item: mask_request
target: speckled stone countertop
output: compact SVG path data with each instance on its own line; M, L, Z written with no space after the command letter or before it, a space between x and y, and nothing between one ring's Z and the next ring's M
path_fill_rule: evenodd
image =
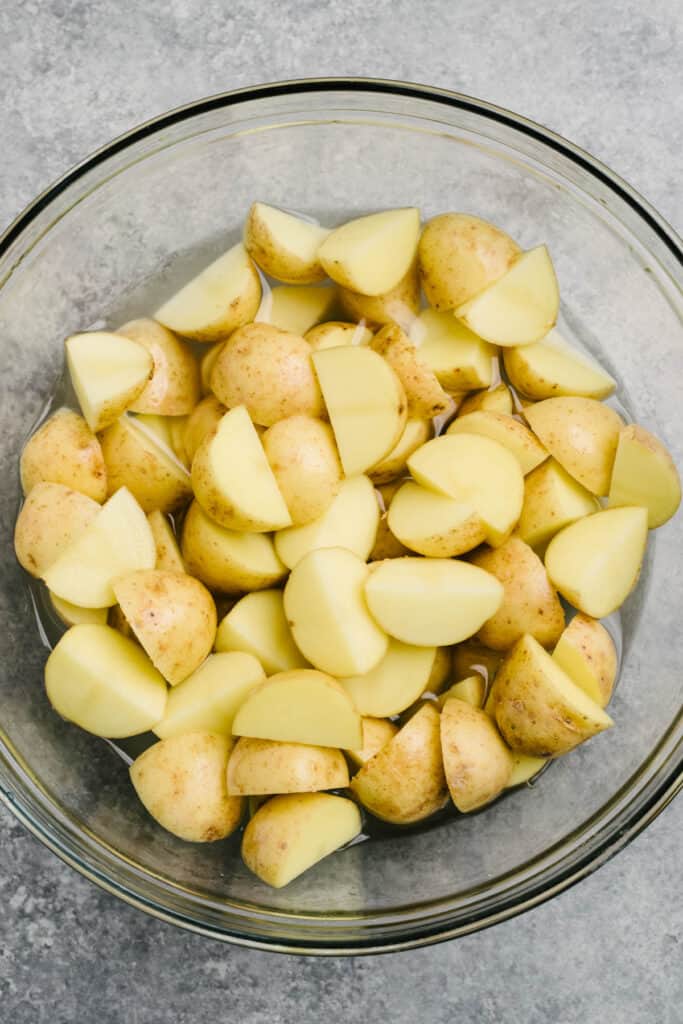
M140 4L125 0L8 0L0 6L3 184L0 194L0 224L8 223L35 194L96 147L144 119L203 95L269 80L326 75L357 75L412 80L470 93L524 114L558 131L605 161L645 195L677 229L683 228L680 160L683 149L683 17L679 0L564 0L563 4L533 0L362 0L335 2L243 0L170 0ZM424 950L377 958L318 960L264 954L212 943L146 917L92 886L43 848L2 808L0 815L0 1019L9 1024L160 1024L239 1019L244 1024L326 1020L420 1022L475 1021L479 1024L679 1024L683 1019L683 912L680 884L680 840L683 800L678 800L639 838L593 876L532 912L482 933Z

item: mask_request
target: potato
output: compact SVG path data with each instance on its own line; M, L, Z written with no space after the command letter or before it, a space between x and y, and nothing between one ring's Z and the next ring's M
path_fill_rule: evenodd
M564 469L555 459L550 458L534 470L524 480L524 500L517 529L521 539L537 550L544 551L548 543L556 533L576 520L600 510L600 502Z
M220 352L224 346L226 340L222 340L212 344L206 348L201 356L199 364L200 390L203 397L211 394L211 388L210 381L213 368Z
M240 531L267 532L291 525L291 518L275 477L266 457L262 443L245 406L236 406L225 413L213 431L205 436L193 458L191 477L196 500L208 516L225 528Z
M365 595L370 612L381 628L391 636L406 643L421 646L444 646L456 643L473 635L497 610L503 600L504 588L493 576L474 566L446 559L423 559L415 557L404 557L374 564L365 585Z
M292 527L279 531L275 536L275 550L284 564L291 569L307 554L314 550L330 547L342 547L351 551L364 561L368 558L376 539L380 513L375 491L367 476L351 476L342 481L339 491L329 507L321 517L304 526Z
M413 207L380 212L352 220L332 231L319 247L318 257L326 273L335 281L344 287L368 296L383 295L396 287L408 272L415 259L420 226L419 211Z
M374 330L388 323L396 323L407 331L420 309L420 283L417 268L417 262L413 262L407 272L394 288L379 296L367 296L340 286L338 292L339 301L344 314L354 321L364 321L370 329Z
M373 336L372 331L360 324L337 321L329 321L310 328L305 334L305 338L314 351L346 345L364 345L369 343Z
M65 600L83 607L100 608L110 606L117 602L111 585L120 575L139 569L152 569L156 561L156 549L152 533L143 511L130 493L122 488L97 510L97 514L81 535L70 544L42 575L49 589Z
M104 430L101 436L102 450L107 470L108 491L111 495L124 486L131 492L143 510L148 513L157 509L165 513L175 511L187 503L192 496L190 475L171 450L160 442L157 436L142 419L124 416Z
M462 213L444 213L433 218L424 227L418 249L419 265L423 288L431 306L440 311L452 310L481 292L505 273L520 253L518 245L499 228L477 217Z
M442 313L432 309L424 309L413 323L410 330L411 339L417 347L421 358L432 370L442 386L450 392L459 392L491 386L494 370L497 366L497 349L476 335L450 313Z
M64 408L57 410L30 438L23 450L20 461L20 474L23 491L26 496L36 484L43 482L59 484L81 493L97 502L104 502L107 492L106 467L99 442L82 417L70 409Z
M436 657L436 647L417 647L391 640L384 656L375 667L366 673L346 677L339 680L361 715L382 718L398 714L415 702L428 687L430 676Z
M205 731L231 737L233 721L239 707L253 690L265 680L265 674L259 662L251 654L240 652L211 654L193 673L169 691L164 715L155 725L153 731L162 739L172 736Z
M253 262L242 244L238 243L214 261L163 304L154 314L154 318L166 327L182 336L201 342L212 342L225 338L234 331L253 320L259 308L262 290L260 278Z
M86 623L103 625L107 625L108 612L107 608L83 608L66 601L48 591L50 602L55 612L62 622L68 626L72 626Z
M504 383L500 383L487 390L479 390L468 396L459 404L457 412L458 419L476 411L489 411L512 415L513 411L512 395L508 386Z
M409 418L406 422L403 432L395 446L386 456L371 468L368 475L375 485L381 485L392 481L406 472L408 458L423 444L433 436L433 426L430 420Z
M310 284L323 280L326 274L317 257L318 248L330 232L314 223L260 202L254 202L251 207L244 226L244 245L251 258L271 277L290 284Z
M350 787L355 796L367 810L377 818L399 825L407 825L427 818L443 807L447 800L448 792L442 762L439 730L441 717L432 704L423 704L391 740L385 744L357 773L351 780Z
M199 369L191 350L174 333L153 319L145 318L131 321L118 328L117 333L142 345L153 358L153 374L145 388L128 407L132 412L170 416L186 415L192 411L200 397Z
M156 550L156 558L155 569L164 570L183 574L186 570L175 535L167 517L157 509L148 514L147 518L154 539Z
M540 757L561 755L598 733L614 725L611 718L574 683L535 639L527 635L518 641L502 663L496 675L491 693L492 710L503 737L512 750L525 754Z
M407 399L409 415L419 419L430 419L448 410L451 403L449 397L443 389L434 373L422 358L419 350L397 324L388 324L379 330L370 343L370 348L384 358L394 370L402 385Z
M349 775L346 762L340 750L333 748L242 737L237 742L232 752L228 766L227 784L229 793L234 796L315 792L324 790L345 788L349 783Z
M398 732L398 727L388 719L380 719L369 717L362 717L362 747L345 751L354 766L361 767L365 764L389 742Z
M284 611L282 590L262 590L243 596L221 621L216 636L215 645L216 651L245 651L257 658L268 675L301 667L307 667L308 663L295 644Z
M637 505L648 509L648 525L650 529L660 526L669 520L679 507L681 499L681 486L678 472L669 452L659 439L638 424L630 424L622 429L619 435L616 455L610 481L608 503L609 507Z
M262 436L263 449L289 513L293 525L304 525L317 519L326 512L340 488L342 481L342 469L331 426L319 419L301 415L281 420L269 428Z
M34 485L23 504L15 525L14 544L17 559L24 569L35 577L41 577L54 563L85 531L99 514L100 507L92 498L58 483L41 482Z
M312 669L298 669L274 675L254 690L239 708L233 722L233 735L346 749L358 747L362 744L361 720L345 690L333 677Z
M67 363L71 379L82 413L91 431L98 432L113 423L143 391L153 372L153 358L141 344L116 334L100 331L95 331L73 335L65 340Z
M211 376L211 387L219 401L229 408L245 405L254 423L268 427L282 419L299 414L320 417L324 412L323 401L313 368L310 347L303 337L264 323L254 323L234 332L217 357Z
M262 534L244 533L227 530L221 527L206 515L196 501L190 505L183 524L181 550L188 572L199 579L208 587L221 593L234 594L271 587L282 579L287 569L276 553L271 537Z
M369 575L368 566L348 549L337 547L312 551L294 565L284 589L284 610L296 644L307 660L317 668L336 676L364 675L377 665L387 652L388 637L371 616L365 603L364 586ZM341 743L328 745L353 746Z
M487 341L504 347L530 344L544 338L555 324L559 309L559 289L553 265L546 247L541 245L520 255L503 276L480 293L456 308L455 313L472 331Z
M121 608L117 605L113 605L107 610L108 612L106 623L127 639L130 639L136 643L137 641L132 629Z
M617 448L619 434L624 425L623 420L613 409L593 399L577 397L558 397L538 402L524 411L525 418L540 441L563 468L590 492L599 496L607 495Z
M345 475L350 476L362 473L378 463L391 452L401 436L406 422L407 404L403 388L395 372L381 356L366 347L343 346L312 353L312 359L324 398Z
M475 673L481 677L486 685L490 687L500 664L503 660L504 654L486 647L478 640L471 639L463 642L454 647L452 653L452 670L456 679L463 679Z
M212 597L202 583L186 574L181 574L151 568L124 575L114 581L113 588L116 599L138 640L157 669L173 687L188 676L201 664L212 649L216 633L216 610Z
M438 702L442 709L449 700L454 698L475 708L481 708L484 703L486 685L482 675L476 674L460 680L452 685L438 698Z
M361 818L357 807L352 800L325 793L309 793L276 796L258 809L247 825L242 842L242 857L247 867L263 881L272 887L281 888L337 849L353 840L361 832Z
M462 554L482 543L486 535L484 524L471 505L429 490L411 481L406 481L392 501L388 513L388 525L391 532L405 546L422 555L445 558Z
M302 336L313 327L324 321L329 320L334 313L337 301L337 291L335 286L291 286L281 285L273 288L271 294L266 300L258 316L258 320L298 336Z
M451 674L451 647L437 647L436 654L430 675L427 684L426 690L435 695L439 693L450 678Z
M609 633L600 622L578 612L562 633L552 654L553 659L584 692L601 707L606 707L611 697L618 669L618 660L614 643Z
M79 624L68 630L53 649L45 665L45 682L48 699L58 714L89 732L102 737L121 738L144 733L163 717L167 696L166 683L139 646L106 625L94 624Z
M494 546L503 542L517 523L521 511L524 491L523 478L519 463L509 451L497 442L485 437L463 433L443 436L428 442L415 452L408 461L409 470L417 483L453 499L470 504L485 525L487 541Z
M228 795L226 780L227 765L233 743L230 738L206 732L194 732L159 741L141 754L130 767L130 777L139 798L149 813L163 828L182 839L191 842L209 842L224 839L239 826L243 812L243 801L238 797Z
M186 469L189 469L191 460L188 457L184 443L184 433L189 416L177 416L168 419L168 433L171 450Z
M616 389L616 382L595 360L568 344L557 329L552 329L541 341L518 348L506 349L503 354L506 372L512 385L525 396L536 400L562 396L580 396L597 399L607 398Z
M621 605L635 587L639 576L647 540L647 509L640 507L625 507L600 511L577 521L564 529L553 538L546 552L545 563L551 581L564 598L585 614L595 618L602 618L614 611Z
M521 422L507 414L480 410L458 418L450 425L447 434L466 433L484 436L498 442L510 451L516 458L524 475L529 473L548 458L548 453L530 430Z
M391 531L388 524L388 516L386 513L381 516L378 526L374 545L369 556L369 561L371 562L400 557L411 554L410 549L400 542Z
M528 782L534 778L548 762L548 758L536 757L513 752L512 756L513 764L512 772L506 786L506 790Z
M206 436L212 432L227 411L226 407L213 395L209 395L200 401L188 418L183 429L183 445L188 464L191 465L197 450Z
M503 602L497 612L483 624L478 633L479 640L491 650L505 650L513 646L522 635L529 634L545 647L553 646L558 640L565 626L564 610L542 562L529 546L517 537L512 537L497 549L483 550L471 559L472 564L490 573L502 583L504 590Z
M491 719L484 711L452 696L444 703L440 718L441 744L445 775L451 797L457 809L462 813L473 811L489 803L504 790L512 772L512 756Z

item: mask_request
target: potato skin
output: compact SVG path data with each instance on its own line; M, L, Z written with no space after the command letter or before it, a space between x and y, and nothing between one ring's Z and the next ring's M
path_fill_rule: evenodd
M189 414L200 399L199 371L196 360L187 345L171 331L153 319L143 318L128 322L118 329L116 333L139 343L151 354L154 364L151 378L143 390L129 407L132 412L170 416Z
M197 450L204 439L217 425L220 420L227 411L226 407L213 395L207 395L196 406L188 417L183 429L183 448L190 466Z
M371 330L358 324L341 321L327 321L310 328L305 335L305 339L314 351L331 347L335 347L339 344L366 344L371 340L373 335Z
M365 716L362 719L362 727L363 745L359 748L347 750L346 754L356 767L361 767L383 748L382 747L394 737L398 731L398 727L388 719L381 719Z
M311 350L304 338L279 329L271 325L259 322L247 325L234 332L216 358L210 380L212 390L221 403L229 408L244 404L255 423L268 427L280 420L298 414L320 417L325 415L324 405L311 360Z
M363 320L370 329L374 330L386 324L396 323L406 331L419 312L420 304L420 282L416 262L393 289L381 296L366 296L343 287L338 288L338 297L342 310L350 319L359 322Z
M561 635L562 647L555 650L553 657L574 681L589 693L592 698L604 708L609 703L616 679L618 664L617 653L612 638L601 622L578 611ZM577 661L584 663L586 672L594 678L597 692L590 692L571 671L572 666Z
M313 792L347 787L349 782L348 768L342 753L337 749L289 742L281 742L241 736L233 748L228 765L228 793L239 796Z
M329 424L311 416L297 415L278 421L263 434L262 443L267 458L292 519L293 525L303 525L323 515L340 489L343 473L332 430Z
M41 482L34 485L22 507L15 526L14 543L17 560L28 573L40 578L66 549L77 540L98 514L100 507L94 500L81 493L57 483Z
M453 677L457 680L465 679L475 673L481 677L489 688L492 684L499 666L504 657L504 653L490 649L477 640L471 639L464 641L452 648L451 660Z
M317 260L305 261L290 252L283 251L274 237L259 208L263 204L253 203L245 220L243 238L245 248L253 260L268 274L277 280L290 284L313 284L324 280L327 276L324 269ZM321 241L328 235L328 231L311 223L311 233L318 233Z
M404 389L408 403L408 415L417 419L430 419L446 411L451 405L450 399L439 383L435 374L420 357L419 351L398 324L389 324L380 329L370 343L370 347L385 359L394 370Z
M23 491L26 496L37 483L48 482L63 485L81 493L100 503L107 497L107 477L104 459L99 441L82 416L66 407L58 410L36 431L26 444L20 459L20 472Z
M480 808L490 802L501 793L507 784L512 773L513 761L511 754L490 717L484 711L456 698L449 698L445 703L441 712L440 731L445 774L451 796L457 809L464 813Z
M104 430L100 438L107 471L108 489L110 496L122 487L126 487L136 499L145 513L158 509L165 513L175 511L191 500L192 492L189 475L173 462L171 457L124 418L116 421Z

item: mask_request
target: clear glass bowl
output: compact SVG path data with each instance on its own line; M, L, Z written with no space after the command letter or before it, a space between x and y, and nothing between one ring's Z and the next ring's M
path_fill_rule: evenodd
M238 838L207 846L185 845L155 826L132 795L124 764L110 747L61 721L49 708L41 685L44 658L24 577L14 559L11 538L19 497L17 458L23 441L61 374L63 337L98 320L149 312L153 301L234 238L251 200L258 198L333 220L377 208L417 204L426 216L448 209L469 210L500 224L525 246L548 242L559 274L566 320L617 376L631 414L663 435L681 464L683 352L681 244L656 212L610 171L559 137L511 113L460 95L389 82L326 80L279 84L221 95L164 115L112 143L67 174L22 214L0 242L0 333L2 344L1 458L5 483L1 511L3 653L0 683L0 797L37 837L87 877L147 912L213 937L268 949L335 954L400 949L459 935L495 923L548 898L592 871L650 822L681 786L681 644L683 516L658 532L639 588L624 610L625 658L620 686L611 709L618 726L557 763L531 788L517 789L485 811L423 831L357 845L325 861L283 890L271 891L246 871L238 856Z

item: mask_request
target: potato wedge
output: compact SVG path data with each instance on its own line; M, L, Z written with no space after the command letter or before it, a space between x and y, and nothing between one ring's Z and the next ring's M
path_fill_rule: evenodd
M308 663L295 644L285 615L282 590L261 590L246 595L238 601L220 622L216 636L215 647L217 651L245 651L256 657L268 675L301 667L307 667Z
M318 518L326 512L340 488L343 478L342 469L332 430L329 424L315 418L301 415L281 420L268 429L262 436L262 445L280 492L285 501L292 525L304 525Z
M200 401L185 422L182 433L184 451L186 455L188 465L191 465L197 450L205 437L213 431L227 411L226 407L213 395L209 395Z
M530 782L541 770L547 763L549 759L542 757L535 757L523 754L514 751L512 755L513 765L512 772L505 788L509 789Z
M441 385L450 392L461 392L490 386L497 366L497 349L477 336L450 313L443 313L433 309L424 309L410 327L410 337L417 347L421 358L433 371Z
M488 411L511 415L514 411L511 392L508 386L502 382L486 390L479 390L468 396L459 404L457 412L458 419L476 411Z
M659 439L638 424L631 424L621 429L609 488L608 507L635 505L646 507L648 511L648 527L652 529L662 525L674 515L681 503L681 486L678 472L669 452Z
M107 473L108 491L111 495L123 487L128 489L146 514L157 509L165 513L176 511L188 502L192 496L191 480L188 472L172 451L149 426L144 417L123 416L104 430L100 437Z
M68 626L83 624L91 624L106 625L108 617L108 608L83 608L66 601L48 591L50 602L56 614L63 623Z
M448 427L447 434L467 433L484 436L498 442L510 451L518 461L523 475L527 475L548 458L548 453L528 427L510 415L489 411L479 410L464 416L460 416Z
M407 470L407 461L414 451L429 440L433 435L433 425L429 420L421 419L408 419L406 423L402 434L395 446L383 459L372 467L368 474L373 483L377 486L393 481L399 476L405 474Z
M578 612L564 630L552 654L554 660L576 684L593 700L601 707L606 707L610 700L616 679L618 667L618 658L612 637L600 622Z
M155 568L183 574L186 570L174 532L167 517L157 509L148 514L147 518L154 540L156 548L156 559Z
M538 400L562 396L581 396L596 399L606 398L615 391L616 382L597 362L569 344L556 329L552 329L541 341L517 348L506 349L503 354L506 372L513 387L527 397Z
M395 372L403 387L408 402L408 414L412 417L420 419L430 419L441 414L449 409L451 401L439 382L435 374L423 359L419 350L397 324L388 324L381 328L369 344L370 348L385 359Z
M71 379L82 413L91 431L98 432L113 423L144 390L153 372L153 358L141 344L116 334L100 331L95 331L73 335L65 340L67 363Z
M337 302L337 289L333 286L293 286L281 285L273 288L271 293L264 302L256 320L302 337L313 327L329 319L334 314Z
M439 695L438 700L439 705L443 709L448 700L454 698L475 708L482 708L484 703L486 687L486 683L481 675L476 674L460 680L452 685L443 693Z
M338 321L329 321L310 328L305 334L305 338L314 351L338 347L342 345L367 345L373 337L373 332L361 324Z
M89 428L83 417L69 409L63 408L57 410L31 437L22 451L20 462L20 473L23 492L27 496L36 484L43 482L59 484L81 493L100 503L105 500L107 493L106 469L99 441Z
M456 556L471 550L483 542L486 536L485 526L471 505L429 490L411 481L406 481L391 502L387 516L389 530L406 547L423 555L440 558Z
M362 747L347 750L346 754L353 765L361 767L365 764L389 742L398 732L398 726L388 719L380 719L369 717L362 717Z
M41 577L74 542L79 539L96 518L101 508L97 502L83 494L58 483L40 482L32 487L21 509L15 525L14 544L17 559L22 567L33 576Z
M524 483L524 500L517 529L521 539L541 553L555 534L576 520L600 510L601 506L596 497L576 480L553 458L549 458L526 477Z
M145 388L129 406L131 412L169 416L185 415L191 412L200 398L199 368L191 350L172 331L152 319L144 318L127 322L115 332L143 346L153 358L153 373Z
M475 639L469 639L459 644L453 648L451 657L453 674L456 679L464 679L474 674L479 675L483 680L486 686L490 688L498 668L504 657L503 652L493 650L485 646L479 641Z
M417 262L413 262L407 272L394 288L381 295L375 296L367 296L343 287L338 288L338 295L341 308L345 315L357 322L363 321L372 331L388 323L396 323L407 331L420 310L420 283L417 268Z
M235 796L316 792L325 790L345 788L349 783L348 767L341 751L333 748L242 737L237 742L232 752L228 766L227 784L229 794Z
M512 756L491 718L482 710L452 696L444 703L440 718L441 747L446 779L451 797L457 809L462 813L467 813L488 804L504 790L512 773Z
M419 211L413 207L385 211L358 218L343 224L328 235L318 250L318 257L327 274L335 281L344 287L368 296L383 295L396 287L408 272L415 259L420 226Z
M290 284L311 284L323 280L326 274L317 257L317 250L330 232L317 224L261 202L254 202L250 208L244 227L244 245L251 258L271 277Z
M367 673L344 677L339 680L361 715L382 718L397 715L415 702L428 687L429 682L437 651L436 647L418 647L391 640L384 656L378 664Z

